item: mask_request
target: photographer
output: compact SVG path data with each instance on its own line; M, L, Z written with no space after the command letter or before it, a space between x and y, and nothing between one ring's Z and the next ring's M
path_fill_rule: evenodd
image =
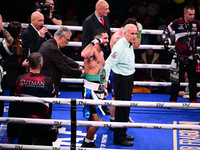
M44 24L57 25L62 25L62 17L59 15L55 14L55 5L54 0L47 0L43 2L41 1L38 3L37 3L36 7L37 11L41 12L44 16L45 17Z

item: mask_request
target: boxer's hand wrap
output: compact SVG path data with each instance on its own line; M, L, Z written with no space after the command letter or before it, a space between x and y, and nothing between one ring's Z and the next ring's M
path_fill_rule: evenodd
M141 39L141 37L142 29L143 29L141 24L139 23L138 22L138 27L139 33L137 33L137 39Z
M96 38L92 41L89 43L92 44L93 46L98 43L101 44L102 42L102 40L101 39L97 37L98 38Z

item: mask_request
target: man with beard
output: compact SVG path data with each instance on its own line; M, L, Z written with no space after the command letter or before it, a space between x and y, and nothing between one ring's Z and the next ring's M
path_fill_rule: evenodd
M105 98L107 96L107 92L104 90L105 82L105 72L104 68L105 62L102 50L103 48L107 47L107 46L109 42L109 38L108 34L106 30L99 28L101 29L97 29L94 33L94 40L88 45L84 48L81 54L81 55L84 59L84 63L85 75L84 73L85 78L85 82L84 86L85 90L84 97L86 99L92 99L96 100ZM91 105L85 105L83 109L83 116L89 120L87 121L103 121L103 115L105 115L103 111L102 110L101 106ZM91 147L95 148L96 146L94 142L94 136L99 127L87 127L87 134L83 141L81 148L82 147Z
M197 39L197 35L200 30L200 24L199 20L194 19L195 17L195 10L194 6L190 5L187 5L184 9L184 17L183 17L176 19L170 23L164 31L162 37L164 45L168 50L171 42L170 38L168 38L168 35L175 31L175 49L173 49L174 56L173 57L170 69L170 80L172 81L171 92L170 102L175 103L177 102L178 92L179 94L180 83L180 79L181 75L184 75L184 72L187 72L189 80L189 97L190 103L198 103L196 95L197 91L197 75L196 70L197 62L196 58L200 59L196 44Z

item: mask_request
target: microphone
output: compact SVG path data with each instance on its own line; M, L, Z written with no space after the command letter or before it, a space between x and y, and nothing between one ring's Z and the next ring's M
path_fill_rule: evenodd
M52 34L48 31L45 33L51 38L53 38Z
M46 34L51 38L53 38L52 34L47 30ZM43 25L42 27L44 27Z

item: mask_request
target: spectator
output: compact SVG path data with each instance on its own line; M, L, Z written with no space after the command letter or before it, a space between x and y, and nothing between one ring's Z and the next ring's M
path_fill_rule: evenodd
M49 32L48 31L44 26L43 28L44 22L44 17L42 13L35 11L37 12L33 12L31 16L31 24L23 31L22 36L22 44L24 45L25 49L25 54L26 58L31 52L37 52L39 49L41 45L46 39L45 33Z
M31 53L28 59L28 63L30 70L30 72L19 76L16 82L16 95L19 96L25 96L23 95L34 97L54 97L55 93L55 91L53 83L50 78L45 76L40 73L40 71L43 65L43 60L42 55L37 52L33 52L35 53ZM45 125L25 124L20 124L18 142L18 144L21 144L32 145L34 139L38 140L37 141L37 145L43 145L52 146L52 141L50 133L48 130L50 127L49 125ZM49 117L49 103L28 103L26 102L21 104L20 109L20 115L21 117L43 119L48 119Z
M138 69L139 75L138 75L141 81L160 81L162 77L162 70L160 69ZM154 52L154 50L152 49L147 49L146 51L142 53L140 59L138 63L151 64L162 64L162 60L161 62L159 53Z
M65 20L63 21L63 25L68 25L77 26L80 24L72 18L74 18L74 15L72 9L68 9L67 11L66 9L64 16L65 14Z
M62 48L69 44L69 41L71 37L71 31L65 27L61 27L55 32L53 40L52 38L43 43L40 48L39 51L43 56L44 60L43 69L42 67L41 73L47 76L51 77L52 80L55 86L55 93L57 97L58 95L60 82L61 80L62 74L69 75L76 77L80 77L80 74L81 76L83 70L82 66L75 62L75 61L64 55L63 54L60 50L60 48Z
M81 54L82 50L81 47L77 46L71 46L73 47L69 47L68 53L67 56L76 61L83 61L83 57L82 59ZM75 37L72 38L72 41L75 42L81 42L79 38L75 36Z
M187 85L184 89L184 90L179 91L179 94L178 95L183 97L184 98L190 99L188 98L190 98L189 95L189 88ZM185 82L188 83L189 83L189 81L187 73L184 74ZM200 96L200 92L197 92L196 97L199 98Z
M138 16L139 17L135 19L139 19L139 18L144 16L146 13L147 9L144 5L143 7L143 1L141 0L136 0L135 3L135 5L130 7L128 10L129 13L129 17L135 17L134 14L136 13L133 13L135 8L137 8L137 9L138 13L137 11Z
M146 30L151 29L152 29L151 22L152 24L152 17L149 15L145 15L143 18L141 23L143 27L143 29L148 29ZM155 42L155 35L145 34L143 34L141 40L141 44L154 44Z
M143 68L145 69L137 69L136 73L136 77L137 75L138 80L143 81L162 82L166 82L163 79L163 70L159 69L147 69ZM153 49L147 49L146 51L142 53L140 58L138 62L138 63L151 64L161 64L163 63L160 58L160 54L155 52ZM152 92L157 92L161 91L161 88L153 87L149 86L151 87L146 87Z
M13 52L9 50L12 45L14 40L10 34L7 30L3 28L2 24L3 20L1 14L0 15L0 31L1 37L3 37L2 41L1 39L0 42L0 95L2 96L4 94L4 90L3 81L5 81L5 77L3 77L3 68L2 64L4 63L1 63L11 55L13 54ZM2 101L0 101L0 117L3 117L4 109L4 102Z
M5 65L7 76L6 74L7 80L7 85L9 88L10 92L10 96L15 96L15 82L18 76L25 73L26 71L26 67L28 67L28 64L27 59L24 59L24 50L21 43L20 38L22 32L22 28L21 23L16 21L13 21L9 23L8 28L8 32L10 33L14 40L13 44L11 48L14 53L14 54L8 57L4 62L4 67ZM4 143L8 142L13 138L18 138L18 124L8 123L7 128L7 137ZM9 105L8 116L11 117L19 117L19 103L15 102L10 102Z

